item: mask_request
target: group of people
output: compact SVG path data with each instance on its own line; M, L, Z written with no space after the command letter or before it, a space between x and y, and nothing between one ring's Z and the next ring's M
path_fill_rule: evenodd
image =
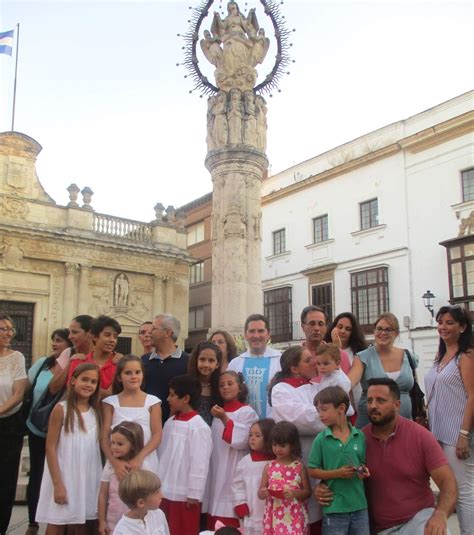
M139 326L139 338L145 353L140 357L114 352L122 328L114 318L80 315L73 319L68 329L57 329L52 335L52 354L36 360L27 374L22 353L9 349L15 327L7 314L0 317L0 535L6 534L14 500L25 422L30 452L30 475L27 492L29 523L27 535L35 535L41 522L47 523L47 535L88 533L113 534L146 533L192 535L207 527L211 533L280 534L446 534L448 516L456 509L462 535L474 533L474 451L471 437L474 415L474 357L472 353L472 327L469 313L461 307L444 306L437 313L439 348L425 381L430 431L412 420L410 392L414 385L413 355L395 345L400 329L395 315L384 312L374 324L374 343L369 347L355 315L340 313L330 325L323 309L309 305L300 314L305 342L281 352L269 346L271 331L266 316L250 314L243 328L248 350L238 356L235 341L229 333L219 330L197 345L189 355L177 347L181 323L173 315L161 314ZM47 430L38 423L37 410L46 398L53 399ZM431 478L440 490L437 502L430 486Z

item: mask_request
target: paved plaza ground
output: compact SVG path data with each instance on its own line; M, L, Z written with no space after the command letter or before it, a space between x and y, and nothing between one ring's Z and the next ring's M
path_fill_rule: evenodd
M27 518L27 510L26 506L22 505L14 506L14 510L10 526L11 527L7 530L8 535L24 535L27 528L28 523ZM450 519L448 524L452 535L459 535L460 533L458 526L457 519L454 514ZM45 531L45 527L43 525L39 531L39 535L44 535Z

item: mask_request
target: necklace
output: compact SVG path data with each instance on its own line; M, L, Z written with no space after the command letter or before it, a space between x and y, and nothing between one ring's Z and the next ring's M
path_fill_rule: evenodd
M203 388L210 387L211 385L211 383L201 383L201 385Z

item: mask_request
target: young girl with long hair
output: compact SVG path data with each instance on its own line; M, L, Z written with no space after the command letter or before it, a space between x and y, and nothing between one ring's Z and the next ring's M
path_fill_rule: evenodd
M243 376L233 371L226 371L219 376L219 389L220 403L211 408L211 413L214 417L211 428L213 444L209 475L209 491L208 527L214 527L216 520L221 520L226 525L239 526L239 521L234 511L234 503L232 489L232 481L237 464L247 452L249 431L251 426L259 418L253 408L246 404L248 390L243 380Z
M155 473L158 471L158 459L156 450L162 439L161 400L155 396L147 394L141 389L144 377L144 371L142 359L133 355L127 355L118 361L112 387L113 395L104 399L102 404L103 418L101 441L101 446L117 477L121 479L132 469L137 469L142 467ZM131 459L126 461L113 457L110 446L110 429L123 421L134 421L142 427L144 436L144 447Z
M317 434L325 428L314 405L313 400L320 385L309 382L316 372L316 362L309 350L300 346L293 346L284 351L280 359L281 371L276 374L270 386L270 402L273 408L273 416L276 422L287 421L295 425L299 433L302 449L303 462L307 462L309 457L313 441ZM311 526L311 533L317 533L320 528L322 513L320 506L315 500L310 500L308 505L309 509L309 518ZM311 480L312 487L316 484L316 480Z
M263 522L264 502L258 498L258 492L264 466L275 457L272 450L271 433L275 423L273 419L266 418L258 421L250 427L248 444L251 452L242 458L237 465L233 481L234 510L240 519L245 535L261 535Z
M221 371L222 353L218 346L209 341L205 341L198 344L193 350L188 363L188 374L199 379L202 388L202 392L199 400L198 413L206 422L210 427L212 420L211 407L217 403L219 394L218 389L219 376Z
M128 509L126 505L119 499L119 481L113 470L111 463L107 461L102 473L99 494L98 506L99 522L99 535L112 535L116 525L122 516ZM126 462L134 458L143 449L144 443L143 431L141 426L136 422L123 421L112 429L110 437L110 447L112 455L116 458Z
M272 448L276 459L270 462L264 467L260 487L258 494L259 498L266 500L262 535L276 535L280 533L291 533L295 535L308 535L309 531L308 522L308 515L305 501L310 497L311 493L308 472L301 459L301 447L297 428L291 423L282 421L276 424L271 432Z
M66 400L58 403L51 413L46 441L46 460L36 518L37 522L48 523L46 535L61 535L64 531L64 526L68 526L68 535L85 535L87 531L86 522L98 519L97 504L100 476L102 469L99 442L100 419L99 404L99 368L91 363L82 363L75 369L68 386Z

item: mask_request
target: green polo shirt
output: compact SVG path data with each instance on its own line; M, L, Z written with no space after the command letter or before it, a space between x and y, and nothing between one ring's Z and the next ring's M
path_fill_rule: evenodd
M317 468L325 470L334 470L347 465L358 466L365 463L365 434L349 424L351 433L345 445L340 439L333 436L332 431L329 427L317 436L313 443L308 463L309 468ZM339 478L326 480L335 497L329 506L323 506L323 514L338 513L348 513L366 509L367 505L363 480L359 479L355 471L352 479L343 479Z

